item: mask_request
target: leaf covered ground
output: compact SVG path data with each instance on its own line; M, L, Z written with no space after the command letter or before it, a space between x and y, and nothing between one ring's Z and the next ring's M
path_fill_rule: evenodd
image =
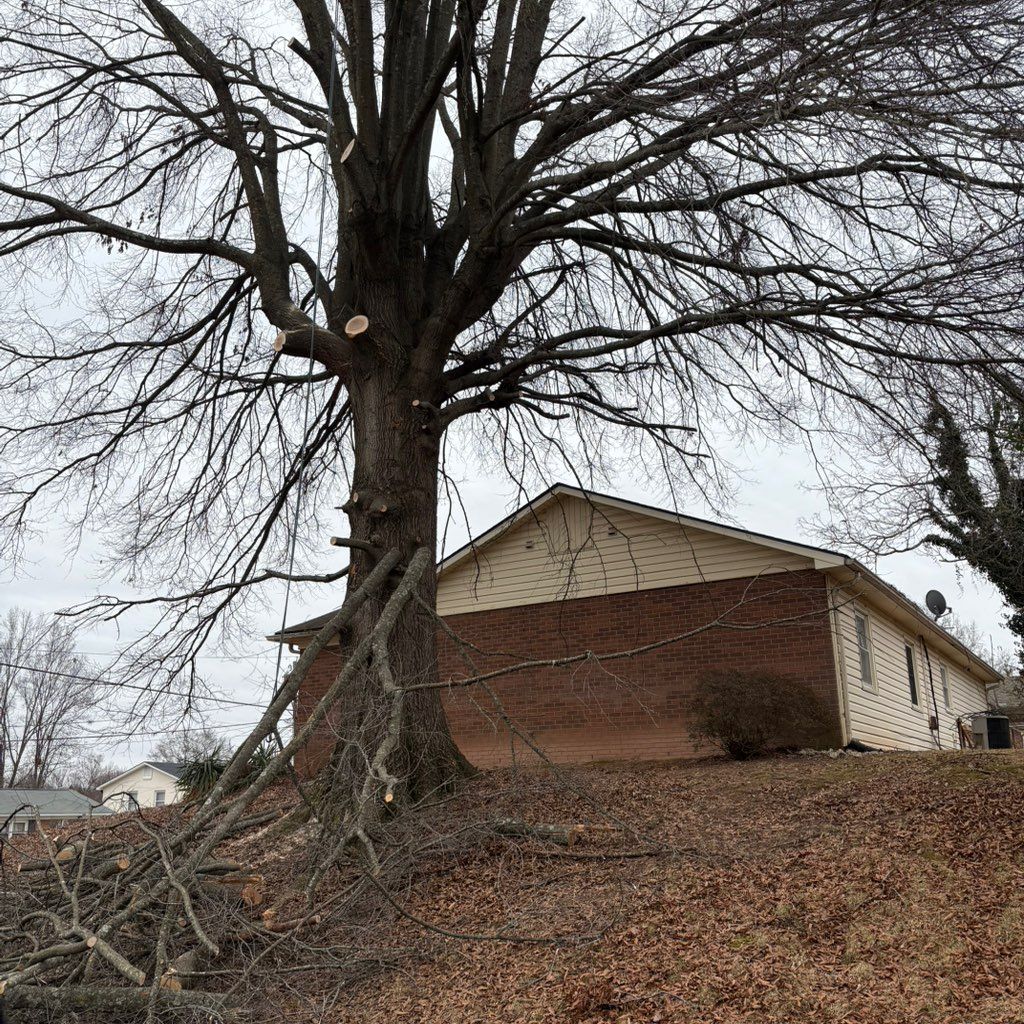
M482 844L424 861L398 900L404 914L383 918L369 939L394 952L394 965L349 990L331 991L327 976L278 994L280 1008L291 1020L366 1024L532 1022L685 1022L689 1024L949 1022L1007 1024L1024 1020L1024 755L1001 753L880 754L862 757L792 756L741 764L716 761L640 767L602 766L574 769L563 779L541 772L496 772L479 777L458 798L431 813L438 834L475 819L515 816L538 822L605 823L601 808L623 818L642 834L594 829L567 850L533 842ZM669 852L640 856L649 837L667 845Z

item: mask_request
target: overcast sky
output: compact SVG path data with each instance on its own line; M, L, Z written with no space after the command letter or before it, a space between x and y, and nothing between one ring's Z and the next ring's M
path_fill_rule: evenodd
M749 529L821 545L809 520L825 511L824 498L814 489L818 478L804 448L746 447L730 455L739 471L736 481L737 500L724 516L717 514L697 494L682 499L679 511L710 518L726 518ZM992 587L967 570L944 563L924 552L881 558L874 566L882 576L920 604L929 588L941 589L955 612L962 618L975 621L994 647L1013 647L1003 623L1004 606ZM29 560L16 577L5 566L0 607L18 606L49 613L92 597L100 590L110 592L110 584L99 585L91 563L92 554L87 543L73 561L65 557L60 523L55 523L50 538L29 547ZM236 700L258 702L267 697L277 664L278 648L263 638L279 626L280 604L276 610L256 615L228 649L212 650L202 665L213 691ZM461 488L473 535L482 532L512 509L515 490L506 478L464 477ZM136 760L146 754L155 738L144 733L127 745L115 738L122 726L108 710L81 724L84 731L98 738L89 745L120 761ZM202 706L227 739L240 739L258 714L257 708L221 705L209 700ZM293 598L289 619L294 621L338 605L339 588ZM81 635L79 649L92 656L99 668L117 648L118 638L112 630L97 630ZM324 569L339 567L343 555L326 544L330 535L342 531L338 513L332 511L324 523ZM623 475L606 489L631 499L658 503L643 485ZM455 549L467 539L466 527L456 522L449 530L447 550ZM177 722L159 722L145 728L181 728Z

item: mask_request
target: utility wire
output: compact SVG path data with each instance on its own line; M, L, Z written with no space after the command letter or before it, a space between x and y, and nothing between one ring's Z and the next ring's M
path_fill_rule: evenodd
M258 708L262 709L266 708L266 703L235 700L231 698L194 694L187 691L169 690L78 674L70 673L10 662L0 661L0 666L24 671L94 683L114 688L150 693L156 696L175 696L184 697L190 700L200 700L213 701L234 706Z
M54 740L79 742L83 741L104 739L119 740L126 743L140 737L172 735L186 735L196 730L187 728L175 728L144 730L133 730L126 732L92 733L73 735L60 734L38 738L29 738L28 743L48 742ZM231 734L243 730L249 730L255 727L259 722L248 722L234 724L218 729L218 733Z

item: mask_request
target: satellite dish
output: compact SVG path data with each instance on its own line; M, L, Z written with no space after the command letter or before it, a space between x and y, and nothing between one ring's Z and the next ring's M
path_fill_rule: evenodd
M944 596L940 591L932 589L927 592L925 600L928 609L937 619L948 611L948 607Z

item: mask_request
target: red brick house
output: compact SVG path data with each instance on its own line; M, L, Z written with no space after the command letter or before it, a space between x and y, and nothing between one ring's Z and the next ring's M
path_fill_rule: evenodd
M924 749L956 746L957 718L986 708L986 689L999 675L898 591L859 563L842 554L557 484L439 563L438 610L452 630L484 653L472 653L477 671L534 660L557 659L589 652L604 654L657 645L625 659L519 670L492 684L505 715L550 758L568 763L596 759L662 759L709 753L691 742L685 707L694 679L707 670L728 668L798 675L813 686L829 716L819 740L823 746L841 746L853 738L883 748ZM488 695L473 687L449 690L444 698L453 734L470 760L481 767L506 763L530 749L509 730ZM338 671L341 649L321 654L296 702L296 721L300 723ZM462 679L472 672L442 632L439 657L441 679ZM270 639L302 648L325 617L294 625ZM326 735L307 752L308 768L321 762L332 737Z

